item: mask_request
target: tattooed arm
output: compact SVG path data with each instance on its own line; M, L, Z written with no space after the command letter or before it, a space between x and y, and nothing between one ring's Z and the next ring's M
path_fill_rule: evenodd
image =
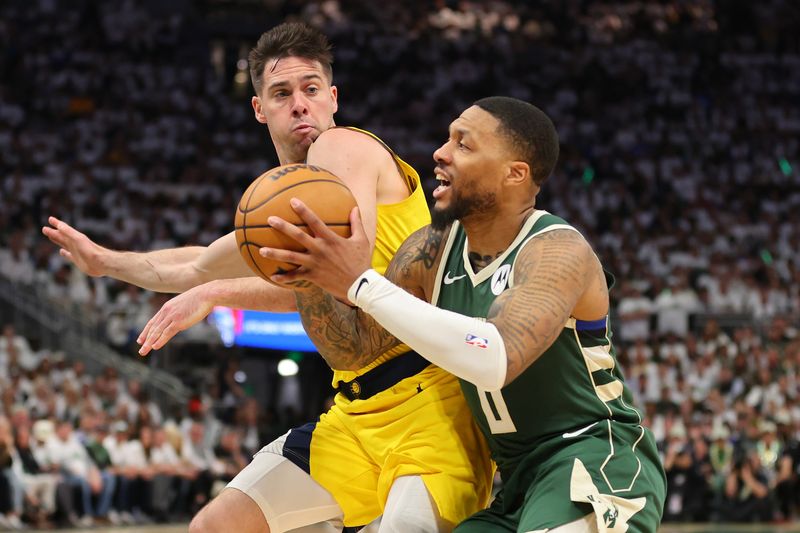
M356 210L351 215L352 238L346 239L333 233L300 201L292 206L314 232L312 236L276 217L269 217L272 226L303 244L308 251L302 253L285 250L261 249L262 255L302 266L291 273L273 276L274 281L283 283L305 278L342 299L346 297L369 316L318 292L297 297L298 308L304 316L306 328L332 367L350 369L362 367L399 342L396 337L433 363L484 390L498 390L513 380L537 359L553 342L570 316L585 320L597 319L608 312L608 298L600 265L588 244L579 233L569 230L554 230L529 240L516 258L515 284L494 301L486 321L430 305L436 266L442 259L444 235L435 236L428 227L415 234L401 247L387 272L391 280L368 268L369 256L365 253L366 239L358 225Z
M386 330L368 314L359 309L343 303L316 286L311 290L295 292L296 302L306 331L320 353L331 368L341 370L354 370L362 368L390 349L400 344L399 340ZM432 292L435 274L446 232L436 231L427 226L414 233L401 245L387 269L385 277L421 300L428 301Z
M493 303L486 319L496 326L504 342L507 360L505 384L510 383L540 357L544 351L552 345L570 316L590 320L604 316L608 311L608 295L601 266L589 245L579 233L571 230L554 230L532 238L520 251L515 263L514 286L501 294Z

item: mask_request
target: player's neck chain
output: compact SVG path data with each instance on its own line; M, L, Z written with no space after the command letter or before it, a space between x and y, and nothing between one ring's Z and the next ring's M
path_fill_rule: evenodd
M499 250L494 256L490 255L481 255L476 252L468 252L468 258L473 269L476 273L487 266L504 252Z

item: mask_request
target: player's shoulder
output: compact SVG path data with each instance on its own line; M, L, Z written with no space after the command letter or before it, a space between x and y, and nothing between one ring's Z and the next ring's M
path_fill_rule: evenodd
M366 155L375 154L385 155L388 147L380 139L366 131L354 128L340 127L335 127L327 130L320 134L314 142L313 149L335 150L339 153L344 152Z
M417 258L425 256L432 259L438 256L451 231L452 226L448 226L443 229L438 229L429 224L418 229L409 235L399 248L396 255L408 254Z

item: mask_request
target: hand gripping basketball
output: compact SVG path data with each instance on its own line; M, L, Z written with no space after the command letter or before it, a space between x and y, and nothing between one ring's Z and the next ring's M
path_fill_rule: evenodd
M371 258L371 247L362 223L357 207L352 210L349 217L351 234L349 238L343 237L329 228L318 215L299 199L293 198L289 202L294 211L311 231L307 233L295 225L276 216L268 217L269 224L276 230L296 241L306 249L304 252L266 247L260 250L261 256L272 260L300 265L297 269L287 273L272 276L272 281L282 284L294 283L298 281L307 281L315 284L343 301L347 301L347 291L350 286L364 271L370 268Z
M269 216L276 215L310 232L309 227L299 218L289 205L290 198L299 198L312 207L322 220L334 231L345 237L350 235L349 215L356 202L349 188L336 176L322 168L304 164L293 164L276 167L264 173L249 186L238 205L235 218L235 234L240 253L246 264L258 275L270 282L273 275L287 272L297 268L297 264L275 260L259 255L258 251L262 246L299 251L305 250L301 242L277 231L267 220Z

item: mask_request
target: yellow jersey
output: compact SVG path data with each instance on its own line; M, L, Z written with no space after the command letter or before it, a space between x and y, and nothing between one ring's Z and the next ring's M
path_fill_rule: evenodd
M418 173L379 138L370 132L349 126L348 129L366 134L378 141L390 154L394 160L400 173L404 177L409 189L410 195L400 202L389 204L378 204L377 209L377 224L376 239L372 259L372 268L378 272L384 274L392 258L401 244L414 232L430 223L430 214ZM348 371L334 370L333 381L334 388L342 381L350 381L394 357L410 350L407 346L401 345L383 354L367 366L356 371Z

